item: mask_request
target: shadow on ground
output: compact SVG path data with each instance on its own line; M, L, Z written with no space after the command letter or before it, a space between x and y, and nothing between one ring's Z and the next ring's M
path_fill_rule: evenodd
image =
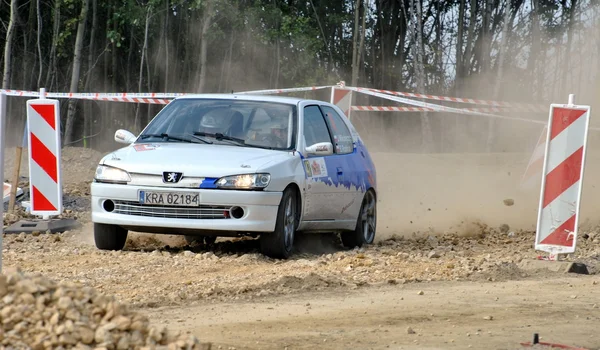
M239 255L260 253L260 244L259 239L251 238L220 238L213 244L196 243L192 244L187 243L183 238L179 239L171 239L168 243L161 239L160 235L140 235L128 238L125 250L130 251L145 252L157 250L164 251L175 254L185 251L191 251L194 253L204 253L211 252L218 255ZM326 233L324 234L298 234L295 238L293 254L291 258L298 257L321 256L319 255L332 254L341 251L347 250L342 244L338 234Z

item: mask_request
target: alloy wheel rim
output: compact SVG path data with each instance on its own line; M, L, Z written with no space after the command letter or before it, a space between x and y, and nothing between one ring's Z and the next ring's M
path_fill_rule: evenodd
M361 218L364 238L366 242L371 242L374 238L376 227L376 204L374 195L368 191L363 204L363 209L361 214Z
M288 251L291 246L293 241L295 228L295 212L292 198L291 197L286 201L284 220L284 243Z

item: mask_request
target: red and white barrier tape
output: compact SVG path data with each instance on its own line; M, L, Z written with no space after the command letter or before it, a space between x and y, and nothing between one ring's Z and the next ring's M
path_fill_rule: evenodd
M483 116L496 118L522 121L542 124L546 124L545 121L499 115L475 111L473 111L466 109L449 107L420 101L417 101L401 97L392 96L362 88L348 87L343 88L363 93L369 95L374 96L393 101L411 105L418 107L431 109L432 111L462 114Z
M458 102L491 106L498 107L512 107L517 108L521 111L541 112L547 112L547 106L518 103L510 103L506 102L441 96L429 95L395 91L374 89L370 88L348 87L343 84L337 84L339 85L317 86L281 89L272 89L248 91L237 92L234 94L277 94L319 90L334 87L338 89L345 89L365 93L374 93L381 94L380 97L393 95L406 97L430 99L451 102ZM180 96L193 94L191 93L70 93L48 92L44 95L49 98L67 98L122 102L157 104L168 104L170 100ZM0 92L4 92L8 96L39 97L41 92L35 91L16 90L6 89L0 89ZM427 108L452 108L449 107L430 104ZM404 103L416 105L414 102L420 102L409 99L404 99Z
M362 88L370 91L399 96L417 98L427 99L451 102L474 104L501 107L511 107L526 108L535 111L547 111L547 106L534 104L514 103L499 101L495 101L476 99L452 97L423 94L403 92L368 88Z
M32 97L39 97L40 92L32 91L17 90L5 89L0 89L0 93L4 93L7 96L13 96Z
M248 91L237 92L234 94L278 94L296 92L320 90L333 87L361 92L369 91L391 95L407 97L430 99L442 101L467 103L501 107L516 107L521 110L538 111L547 112L547 106L539 105L493 101L475 99L439 96L413 93L367 88L358 88L348 87L343 84L338 85L316 86L281 89L272 89ZM191 93L73 93L47 92L45 95L49 98L69 98L128 102L166 104L169 100L180 96L193 94ZM40 91L13 90L11 89L0 89L0 92L4 92L7 96L40 97Z
M260 90L237 92L234 94L275 94L295 92L310 91L319 90L333 87L331 86L314 86L310 87L293 88L283 89L278 89Z
M433 110L429 108L409 107L383 106L352 106L352 110L367 111L386 111L409 112L422 112L426 111L428 112ZM481 112L492 113L496 113L517 112L521 113L526 112L547 112L546 110L538 109L535 110L526 108L510 107L476 107L472 108L459 108L465 110Z
M191 95L194 93L70 93L48 92L44 94L48 98L63 98L84 99L123 102L146 103L153 104L168 104L170 100L180 96ZM260 90L239 92L234 94L276 94L318 90L332 87L330 86L314 86L310 87L306 87L283 89ZM15 90L5 89L0 89L0 92L4 92L8 96L35 97L40 97L40 92L36 91Z
M352 106L352 110L359 111L370 111L393 112L438 112L441 110L436 110L432 108L414 107L383 106ZM515 108L505 108L492 107L488 108L460 108L463 110L475 111L480 112L515 112Z
M76 97L68 97L71 98L89 100L109 101L118 102L144 103L147 104L160 104L165 105L169 103L172 99L145 98L125 97L104 97L106 96L92 97L78 96ZM47 94L47 98L48 97L52 98L57 96L52 96L52 94Z

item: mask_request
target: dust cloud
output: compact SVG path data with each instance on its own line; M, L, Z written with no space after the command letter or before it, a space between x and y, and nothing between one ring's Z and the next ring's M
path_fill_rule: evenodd
M532 231L532 244L537 221L541 182L541 170L530 183L522 183L522 179L533 151L542 131L543 125L524 121L440 113L428 113L436 145L435 152L423 153L421 146L421 126L419 113L353 112L352 119L372 151L377 170L379 192L378 213L378 239L383 239L394 234L406 236L446 233L475 234L482 231L483 227L499 228L507 224L509 232L521 230ZM485 73L463 81L459 91L447 92L443 95L536 104L541 104L546 109L539 112L519 110L495 114L547 122L551 103L566 104L570 93L575 94L575 103L592 106L580 210L579 228L584 230L600 224L600 217L595 209L600 206L600 194L595 181L600 175L600 134L594 113L600 106L597 97L600 90L599 65L588 57L598 57L597 46L588 45L582 50L576 50L574 41L569 60L565 62L565 48L547 51L543 58L539 58L533 75L516 60L510 59L499 81L496 72ZM597 27L582 33L581 40L600 42ZM491 149L487 149L490 130L492 134ZM462 104L454 107L486 107Z
M479 232L482 226L499 227L507 224L510 230L535 230L538 206L541 174L530 186L522 187L521 180L542 129L542 124L496 119L491 126L487 117L434 113L429 113L437 149L431 153L421 153L420 113L353 112L351 118L372 153L377 169L379 195L378 212L378 240L392 235L433 234L452 232L467 234ZM527 103L539 103L549 107L549 103L566 103L569 93L576 93L576 103L592 105L591 126L600 126L594 119L594 112L599 106L596 99L600 90L598 75L597 53L591 56L588 51L578 51L574 41L568 74L565 81L561 80L564 74L553 74L564 62L564 53L548 51L535 70L535 79L528 80L530 73L517 58L509 57L500 81L496 72L482 73L461 82L460 89L443 93L432 91L427 92L468 98L491 99ZM224 92L286 87L277 85L277 77L265 51L264 56L256 56L252 62L210 57L205 69L219 73L206 75L208 92ZM93 148L104 153L122 147L112 139L117 128L128 128L135 117L135 105L110 102L93 102L101 108L101 117L93 132L101 132L92 141ZM582 201L580 225L595 225L600 221L595 211L600 196L594 182L600 171L600 132L590 130ZM194 86L174 86L181 74L173 48L176 43L169 41L170 48L169 67L164 64L165 57L156 52L153 57L157 64L152 78L158 80L170 79L166 92L194 92ZM503 115L546 122L548 111L534 113L517 110ZM110 91L108 78L98 77L91 91ZM143 126L158 110L148 112L144 109L140 114ZM361 97L360 104L380 105L381 99ZM487 152L488 134L492 129L493 133L491 152ZM329 91L324 91L320 99L328 100ZM305 82L316 85L332 83L331 82ZM506 198L514 201L514 205L505 205ZM452 105L456 107L482 107L471 105ZM594 38L600 33L593 28ZM260 44L247 42L248 46Z

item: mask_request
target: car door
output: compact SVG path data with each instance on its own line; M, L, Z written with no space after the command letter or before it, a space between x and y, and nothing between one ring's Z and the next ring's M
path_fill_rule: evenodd
M360 207L363 191L364 193L363 185L360 180L360 173L362 164L356 151L353 138L350 130L338 112L329 106L325 105L320 105L321 109L324 116L333 141L334 150L334 154L328 158L329 165L337 170L337 183L335 183L337 190L337 194L341 201L336 214L338 220L355 222L357 218L357 214Z
M336 219L341 205L341 201L338 195L338 191L332 180L332 176L337 182L337 168L329 166L331 156L322 156L304 155L304 164L306 179L306 186L304 202L304 221L328 220L332 220ZM333 144L332 139L327 124L319 106L317 105L308 105L303 108L303 130L304 142L307 147L322 142L329 142Z

